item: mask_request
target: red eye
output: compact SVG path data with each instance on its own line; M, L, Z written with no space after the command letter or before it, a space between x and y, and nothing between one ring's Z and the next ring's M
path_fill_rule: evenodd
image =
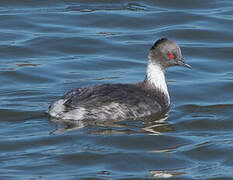
M174 55L171 53L168 55L170 59L174 59Z

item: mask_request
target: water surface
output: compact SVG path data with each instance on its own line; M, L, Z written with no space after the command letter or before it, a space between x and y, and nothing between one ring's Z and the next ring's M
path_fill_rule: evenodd
M95 1L91 0L83 1L52 0L47 1L11 0L6 1L0 0L0 75L1 79L0 96L0 179L115 179L155 178L176 179L233 179L233 121L232 117L233 105L233 60L233 32L233 4L231 0L179 1L165 0L151 1L147 0L143 1ZM193 66L192 70L177 67L168 69L167 78L171 101L171 108L166 117L157 121L153 118L132 122L93 124L77 130L71 125L58 124L51 121L45 113L50 103L63 95L66 91L79 87L103 83L120 83L137 82L144 79L148 52L153 43L161 37L167 37L172 39L180 45L187 62Z

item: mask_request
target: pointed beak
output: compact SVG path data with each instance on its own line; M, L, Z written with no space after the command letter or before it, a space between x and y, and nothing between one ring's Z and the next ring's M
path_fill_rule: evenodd
M179 60L178 59L177 63L180 67L181 66L191 69L191 66L190 65L185 63L184 59L183 58Z

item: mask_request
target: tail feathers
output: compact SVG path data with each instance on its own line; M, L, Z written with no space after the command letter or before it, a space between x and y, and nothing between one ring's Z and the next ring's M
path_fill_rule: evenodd
M60 118L61 114L63 114L64 110L65 112L65 108L64 104L65 100L63 99L59 99L61 100L55 101L54 104L53 102L49 108L48 113L49 115L56 118Z
M75 120L77 121L85 119L86 111L86 109L82 107L78 107L73 109L70 109L68 112L64 104L66 101L66 99L61 99L52 103L48 111L48 114L52 117L59 119L68 120Z

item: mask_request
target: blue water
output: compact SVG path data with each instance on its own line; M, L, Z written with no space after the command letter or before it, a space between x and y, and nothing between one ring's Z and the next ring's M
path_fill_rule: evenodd
M193 1L189 0L125 1L95 1L91 0L83 1L65 1L0 0L0 83L0 179L91 179L148 179L152 178L177 179L201 179L216 180L233 179L233 121L232 117L233 107L233 59L233 2L229 0L222 1L218 0ZM103 83L130 83L140 81L144 79L146 69L148 52L153 43L161 37L171 38L179 44L187 62L192 66L192 70L177 67L168 69L166 76L171 99L171 107L165 119L157 120L153 119L115 123L96 123L80 129L68 124L59 124L51 121L45 112L50 104L69 90L79 87Z

